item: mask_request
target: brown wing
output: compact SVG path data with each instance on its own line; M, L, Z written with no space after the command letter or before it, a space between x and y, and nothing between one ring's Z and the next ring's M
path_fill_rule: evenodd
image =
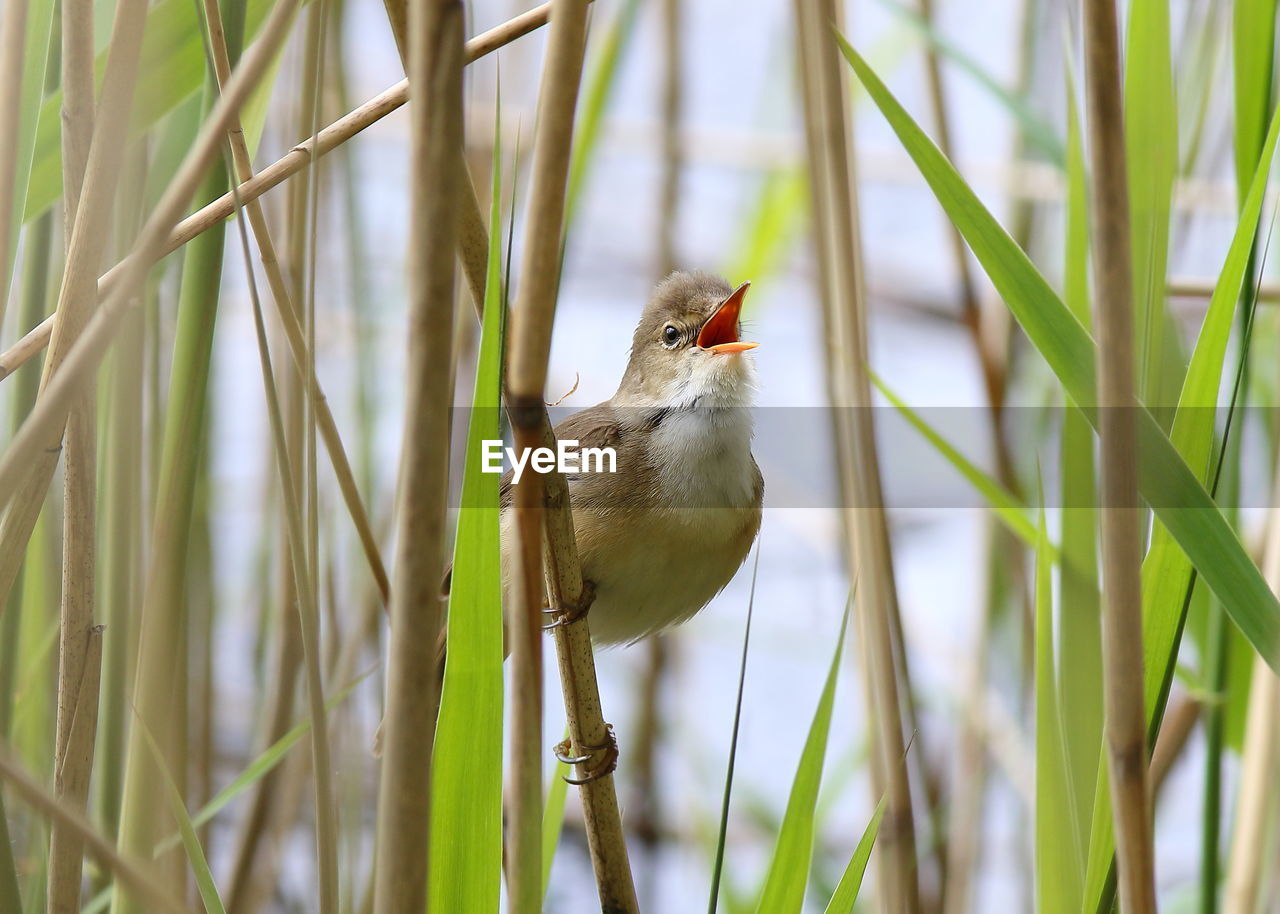
M618 448L622 439L622 432L613 408L605 402L573 414L554 428L557 440L578 440L581 447L609 447ZM508 470L500 479L500 510L511 506L513 499L512 480L514 471ZM444 573L441 588L441 596L447 598L450 592L452 569L451 563ZM438 639L439 669L443 670L444 655L446 650L446 631L442 629ZM570 475L569 479L571 486L574 478Z
M568 417L553 429L557 440L577 440L581 448L598 448L611 447L616 450L621 446L623 434L615 409L606 402L583 410ZM509 469L500 479L500 508L510 507L513 498L512 485L513 472ZM568 478L571 486L576 477L571 474Z

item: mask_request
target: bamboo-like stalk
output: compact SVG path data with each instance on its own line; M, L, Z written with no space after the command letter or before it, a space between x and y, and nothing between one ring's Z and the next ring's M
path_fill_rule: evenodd
M94 83L95 50L94 45L94 10L92 0L64 0L61 5L61 86L63 93L61 116L63 128L61 137L64 223L69 251L71 228L75 223L93 137L95 108Z
M544 447L553 439L543 402L559 279L560 251L575 112L585 52L587 0L553 0L554 14L539 95L539 117L534 144L528 217L509 347L508 400L517 448ZM582 785L585 824L602 911L632 912L638 909L612 773L601 769L613 736L602 714L587 619L585 615L576 622L555 628L555 642L573 753L590 759L579 768L580 775L601 774ZM519 685L531 681L541 672L540 589L532 580L532 554L538 526L544 526L546 579L552 607L582 607L588 598L579 564L567 484L560 474L527 474L515 487L516 528L522 561L517 563L516 593L509 617L514 681ZM512 844L507 876L514 912L541 910L540 773L541 707L526 701L516 706L517 727L512 739L512 769L524 774L516 786L510 813Z
M662 734L662 684L670 675L675 653L672 640L658 634L646 641L643 673L637 696L639 715L635 728L634 779L630 805L633 809L632 829L642 843L648 860L644 870L644 895L651 895L658 872L651 858L658 848L662 830L662 781L659 771L659 744ZM677 269L676 236L683 157L680 144L683 75L681 29L681 0L663 0L660 6L662 53L661 93L661 154L658 202L657 279L661 280Z
M86 808L97 728L102 641L93 624L93 593L95 589L97 517L97 415L96 384L88 383L69 413L65 433L66 460L63 481L63 566L58 633L58 700L54 752L54 793L80 809ZM63 71L63 185L63 245L68 254L68 271L73 257L72 243L93 136L93 7L85 0L70 0L64 4L61 64ZM72 914L79 909L83 852L79 835L55 820L50 831L47 875L50 914ZM104 229L110 213L111 197L105 197L101 224ZM115 100L126 111L132 108L131 100ZM132 92L132 83L123 83L119 91ZM84 269L97 271L92 262L84 262ZM114 172L103 172L105 179L114 180ZM99 252L105 249L105 238L99 240ZM118 171L121 160L117 156L113 167ZM77 281L83 293L87 284Z
M1104 686L1104 727L1115 834L1120 903L1126 914L1155 912L1154 862L1145 720L1140 577L1142 513L1137 498L1137 449L1133 349L1133 314L1128 201L1117 19L1114 0L1086 0L1084 15L1086 102L1091 173L1091 212L1098 362L1102 560L1102 635Z
M383 765L378 800L374 911L380 914L422 910L426 904L432 749L438 700L437 643L442 611L438 588L443 572L448 463L452 335L457 217L456 166L462 143L463 16L458 0L415 3L409 14L409 81L425 90L410 110L412 179L411 190L407 398L397 517L397 550L392 595Z
M680 139L683 76L681 30L681 0L661 0L663 55L662 90L661 174L659 195L658 276L663 279L678 266L675 242L680 183L683 161Z
M9 0L0 21L0 235L0 283L6 283L10 276L9 267L10 252L13 242L15 181L21 102L22 75L25 46L28 0ZM0 325L2 325L7 307L8 288L0 288Z
M912 799L906 770L899 687L899 650L895 645L896 598L873 427L867 364L866 317L846 81L829 27L839 21L837 6L829 0L817 6L797 0L796 11L806 123L812 173L810 185L818 220L817 229L830 346L831 390L835 401L839 468L842 484L849 565L856 576L858 618L868 717L873 723L872 781L875 795L886 797L885 815L877 838L882 909L897 914L919 910Z
M1274 824L1277 807L1275 792L1277 772L1280 768L1280 680L1267 664L1255 659L1252 672L1236 816L1223 901L1223 914L1254 914L1262 903L1263 875L1266 869L1264 855L1272 845L1266 840L1268 828ZM1262 570L1274 592L1280 593L1280 505L1273 505L1269 512ZM1280 464L1278 460L1273 478L1280 485ZM1280 492L1274 483L1272 493Z
M177 249L230 216L235 211L237 198L243 204L255 200L305 168L314 156L324 156L382 118L397 110L409 100L409 84L406 78L319 131L313 144L310 139L302 141L289 152L228 193L178 222L162 243L156 246L153 262ZM544 25L549 20L551 3L547 2L469 40L465 47L465 63L471 63ZM0 356L0 379L5 378L47 345L56 315L51 315L27 333ZM125 276L126 262L116 264L99 278L99 295L105 298ZM475 223L463 213L462 229L463 241L475 236ZM483 275L484 249L482 245L478 262ZM485 238L481 220L479 239Z
M83 810L87 804L97 730L102 641L100 628L93 623L96 558L96 392L90 387L71 411L67 427L63 527L62 588L60 612L57 711L54 783L56 794ZM55 820L51 831L48 876L49 911L58 914L75 914L80 908L82 844L79 836Z
M126 892L135 894L140 901L146 900L148 910L173 912L177 914L192 914L191 909L178 897L165 888L147 862L123 854L86 819L83 813L53 795L12 756L8 747L0 746L0 777L17 796L42 814L76 832L88 854L115 875Z
M1201 714L1201 703L1194 697L1184 695L1169 704L1152 752L1150 770L1151 792L1154 804L1174 764L1180 757Z

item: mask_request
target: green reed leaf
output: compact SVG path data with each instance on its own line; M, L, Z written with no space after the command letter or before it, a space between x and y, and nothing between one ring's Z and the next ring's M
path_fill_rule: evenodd
M482 472L482 440L500 439L500 407L504 305L502 289L501 143L494 141L487 273L479 355L468 431L461 503L456 532L447 621L448 642L434 752L430 898L431 910L481 912L498 910L502 869L503 636L498 475ZM500 137L500 106L495 108L495 137Z
M839 665L848 618L846 610L827 677L799 762L758 906L759 914L797 914L801 910L811 866L815 834L814 819L831 721Z

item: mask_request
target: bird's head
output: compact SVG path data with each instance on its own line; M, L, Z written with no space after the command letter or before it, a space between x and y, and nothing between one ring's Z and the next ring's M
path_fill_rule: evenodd
M659 284L645 308L634 335L629 362L614 402L618 404L675 407L749 407L754 387L754 368L751 357L744 354L759 344L741 340L739 315L749 283L733 288L724 279L706 272L676 272Z

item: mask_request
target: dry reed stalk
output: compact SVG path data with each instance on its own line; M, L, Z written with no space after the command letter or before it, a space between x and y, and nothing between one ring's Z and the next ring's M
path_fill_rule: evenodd
M315 411L316 424L326 448L343 499L353 523L384 606L389 600L389 582L379 549L336 423L323 391L313 373L308 373L306 379ZM302 374L311 360L311 352L305 341L298 310L280 264L261 201L256 198L244 203L259 255L296 370ZM231 75L230 61L221 25L216 16L217 0L205 0L206 20L211 23L210 46L219 85L224 86ZM248 182L254 178L251 157L237 116L228 130L237 182ZM314 139L307 162L314 162Z
M355 525L384 605L388 596L386 574L335 423L313 373L306 374L320 426L340 488ZM245 206L292 357L292 370L284 373L285 379L298 378L310 361L294 300L280 266L260 201L252 200ZM292 713L292 684L305 657L308 663L308 694L323 699L318 667L318 645L298 637L299 625L285 614L280 627L277 698L269 715L268 738L277 738L288 727ZM275 777L256 791L238 841L228 899L235 910L244 910L257 848L266 831L275 793ZM317 765L318 850L328 885L321 898L330 899L336 897L336 829L328 784L329 764ZM209 44L218 86L226 86L232 71L217 0L205 0L205 16L209 31ZM233 116L228 133L237 181L252 179L252 164L237 115ZM298 587L297 575L287 574L282 582L287 592L282 607L303 602L292 598ZM313 731L313 754L328 755L328 738L324 731ZM307 563L313 575L319 567L314 554ZM285 450L297 454L298 433L291 435L295 445ZM314 717L316 709L314 700L310 711ZM297 423L289 422L291 433ZM307 605L314 603L314 592Z
M1262 902L1263 877L1266 870L1265 854L1275 848L1267 839L1268 829L1273 826L1277 807L1275 785L1280 763L1280 678L1264 663L1255 658L1252 672L1236 816L1223 901L1223 914L1254 914ZM1280 593L1280 506L1273 506L1269 512L1263 566L1264 573L1273 591ZM1280 484L1280 461L1274 472L1276 482ZM1280 490L1273 484L1273 493Z
M987 753L983 735L988 729L985 698L989 661L989 638L993 631L995 608L991 595L991 562L988 558L987 588L972 654L965 667L963 688L973 713L961 722L952 761L951 795L945 845L947 863L942 895L942 914L967 914L971 909L982 844L982 833L974 824L981 821L986 785ZM984 524L986 555L991 558L999 533L992 518L988 518Z
M82 810L87 805L97 729L102 642L101 628L94 623L94 600L96 557L96 395L91 384L70 413L67 427L64 484L63 542L54 784L56 794ZM49 911L53 914L76 914L80 908L82 848L79 835L55 821L51 830L48 875Z
M256 871L274 859L270 852L263 854L259 849L272 824L281 820L279 798L286 789L288 767L282 765L265 775L254 792L233 844L234 850L225 896L228 910L242 912L257 910L249 901L254 889ZM263 746L270 746L288 731L294 722L296 683L302 663L302 647L296 619L287 611L288 605L284 603L276 625L277 633L270 692L272 699L266 713L266 724L263 730ZM291 571L285 570L282 577L292 579Z
M896 913L919 911L912 800L906 767L899 680L900 648L895 645L896 595L874 437L867 365L866 319L846 78L829 28L839 20L837 5L829 0L818 6L798 0L796 10L808 143L818 147L810 152L812 193L816 212L821 213L818 236L828 332L830 384L836 409L839 470L841 474L849 565L856 578L856 598L868 716L874 723L872 769L875 795L886 797L885 815L877 838L882 909Z
M517 298L513 310L507 387L513 430L518 448L546 446L553 437L543 402L558 288L566 193L574 120L586 42L588 0L556 0L541 84L531 172L531 187ZM613 737L602 715L587 618L554 629L556 649L573 754L590 759L577 770L587 781L581 789L588 840L602 911L631 912L638 910L607 748ZM544 526L546 583L553 608L583 607L589 597L583 585L566 481L557 473L527 475L515 486L516 521L522 555L531 555L536 526ZM515 911L539 910L541 892L540 785L526 777L511 809L511 832L518 840L507 874ZM514 605L508 622L512 640L513 674L518 667L520 681L535 675L541 666L539 587L529 580L534 567L527 561L520 563ZM520 725L512 752L513 771L540 771L540 739L542 708L527 701L516 709Z
M488 252L488 238L484 216L466 157L466 148L459 147L455 164L457 171L457 239L458 253L477 314L482 314L484 281ZM403 64L408 73L407 0L383 0L389 23ZM517 18L523 18L543 10L542 23L548 19L551 4L547 3ZM467 42L467 64L476 59L471 56L471 42Z
M1187 745L1202 710L1200 701L1189 695L1183 695L1171 702L1164 716L1151 756L1150 773L1151 792L1153 799L1158 797L1171 769Z
M510 647L512 711L508 769L510 774L506 815L508 823L504 862L509 906L513 914L535 914L542 909L542 849L541 845L543 722L543 660L540 610L544 591L540 576L544 543L540 520L541 498L539 479L525 483L514 487L515 543L512 571L514 583L508 595L506 626ZM516 446L529 447L517 431ZM519 414L513 407L509 412L514 419Z
M10 277L9 267L10 251L13 241L15 180L19 126L21 115L21 93L28 0L9 0L0 21L0 283L6 283ZM8 287L0 288L0 325L3 324L8 298Z
M302 170L317 156L324 156L371 125L404 105L410 96L407 78L369 100L318 132L314 144L308 139L231 191L178 222L157 249L156 260L174 251L230 216L236 208L236 199L242 204L255 200ZM549 19L551 3L547 2L513 18L469 40L465 47L465 63L471 63L544 25ZM56 314L48 317L0 355L0 379L6 378L48 344ZM125 274L126 262L116 264L99 278L99 293L104 299ZM474 221L464 213L461 220L464 240L475 239ZM482 275L484 261L482 255L479 262Z
M261 303L251 278L250 286L256 333L273 445L273 454L280 478L286 517L286 546L298 612L298 627L306 676L314 775L319 909L322 914L332 914L338 907L337 840L336 811L333 803L332 773L319 644L319 618L315 580L316 569L308 563L296 450L290 455L280 398L271 364ZM239 224L246 270L251 272L251 261L244 226Z
M661 175L659 197L658 278L664 278L678 267L675 242L681 170L684 165L680 138L683 74L681 55L680 0L661 0L663 55L661 127Z
M1120 904L1126 914L1155 912L1154 862L1145 719L1140 577L1142 513L1137 498L1137 437L1135 409L1130 238L1119 47L1115 0L1086 0L1084 29L1089 149L1092 178L1090 204L1098 354L1097 376L1099 411L1102 566L1102 633L1104 688L1104 726L1115 832Z
M177 914L192 914L192 910L178 897L168 891L154 872L149 862L123 854L87 820L82 812L53 795L14 758L7 746L0 746L0 779L27 804L47 817L76 832L85 847L86 852L116 877L123 888L148 903L148 910L173 912Z
M643 671L637 697L639 716L634 729L634 785L630 804L633 809L632 828L649 856L657 851L662 833L662 785L658 767L659 744L662 734L662 684L669 674L675 657L674 644L665 636L647 638ZM676 242L680 179L683 163L680 141L683 71L681 56L680 0L662 0L660 5L662 54L661 97L661 151L657 227L657 279L661 280L677 269ZM651 890L658 871L652 864L645 868L646 889Z
M63 128L61 137L63 188L63 211L67 245L69 251L71 226L74 226L93 137L95 106L94 68L95 64L94 31L94 8L92 0L64 0L61 5L61 86L63 93L61 116Z
M409 14L410 82L425 89L410 110L411 163L409 304L407 398L397 513L397 552L393 579L383 762L378 800L374 911L380 914L422 910L426 904L432 750L438 701L437 642L442 616L440 585L445 564L445 515L449 453L451 362L457 214L456 166L462 142L463 9L457 0L420 0Z
M993 409L993 417L999 415L999 406L1003 399L1003 381L1001 367L994 359L989 358L987 348L983 343L980 308L970 266L967 247L958 229L948 221L947 231L951 244L953 261L959 278L963 320L972 338L979 358L988 397ZM927 85L936 128L935 137L938 147L949 161L954 161L949 112L947 108L937 45L928 41L925 45L925 58ZM933 29L937 23L933 0L919 0L921 17L928 28Z
M42 393L96 304L96 276L105 251L128 116L131 110L146 9L145 2L122 3L117 7L103 87L102 121L94 122L92 4L73 2L64 6L63 71L67 82L63 112L64 181L71 192L64 197L64 245L67 257L59 299L60 318L53 327L50 351L41 379ZM86 808L96 735L102 636L94 624L96 505L96 387L91 381L84 386L65 418L65 427L52 428L48 437L50 452L42 455L21 498L29 504L16 506L16 524L12 529L24 550L30 527L24 530L26 518L38 513L54 471L65 430L66 450L54 781L55 794L78 810ZM48 909L53 914L71 914L79 910L83 848L81 836L58 819L52 823L47 877ZM124 123L106 123L113 116Z
M951 771L952 808L948 818L945 842L938 845L939 880L944 914L966 914L970 909L982 838L972 824L980 814L984 799L987 760L979 729L966 725L959 733ZM991 436L998 478L1011 491L1017 492L1019 488L1003 427L1006 359L994 347L978 298L966 244L958 229L947 220L947 229L960 288L961 317L979 363L990 412ZM954 162L951 127L937 45L929 41L924 48L928 92L935 122L935 139L945 158ZM966 672L964 688L979 701L984 693L990 646L988 635L993 621L992 580L989 572L973 661ZM1010 536L990 519L985 525L984 552L990 570L990 557L1000 554L1012 556L1012 563L1021 566ZM934 0L919 0L921 18L931 28L938 26ZM929 797L931 815L937 812L936 798Z

